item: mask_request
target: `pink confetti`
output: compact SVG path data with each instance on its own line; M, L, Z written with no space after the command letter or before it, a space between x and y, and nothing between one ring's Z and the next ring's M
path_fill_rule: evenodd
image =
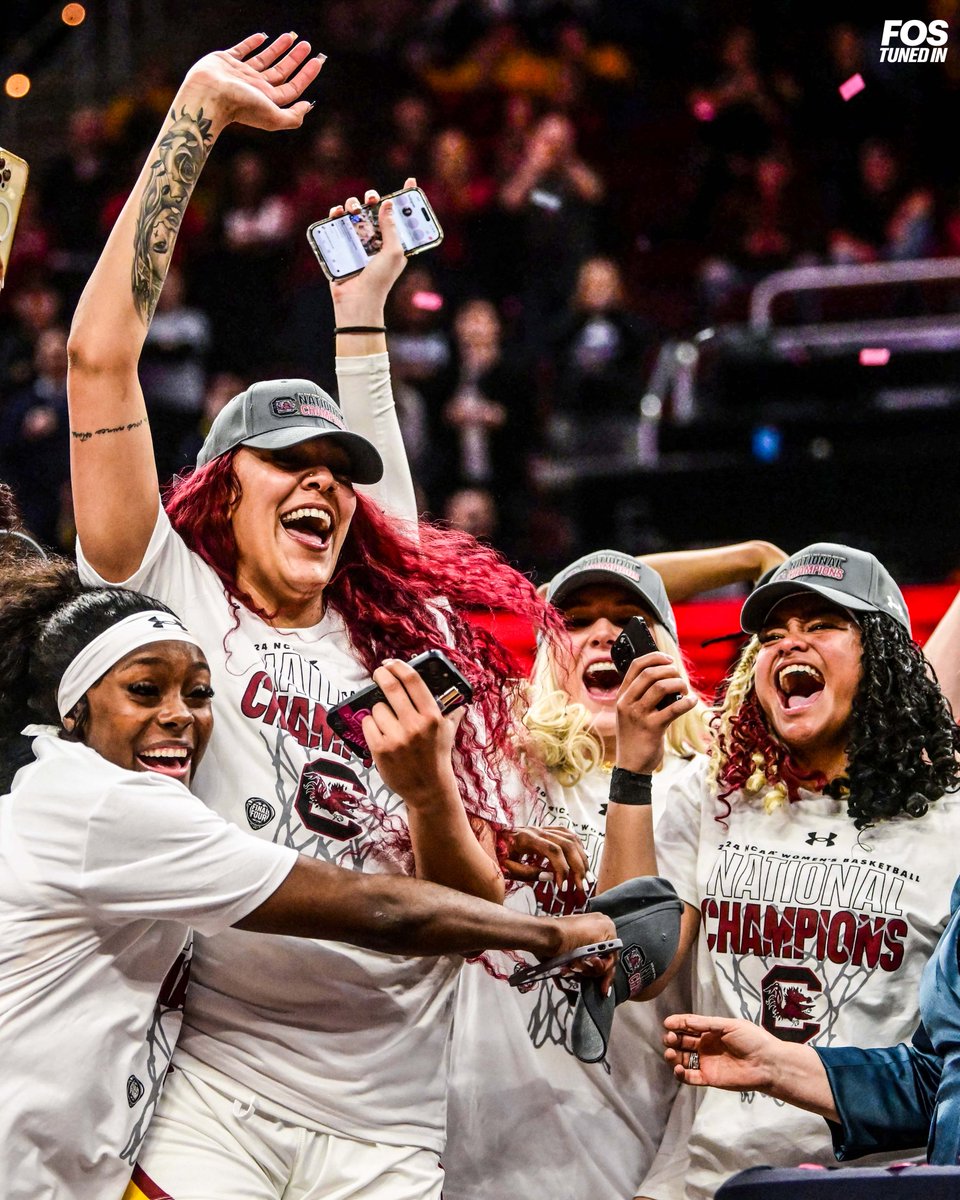
M865 83L861 74L856 73L839 86L839 92L844 101L848 101L865 88Z
M441 309L443 305L443 299L441 295L435 292L423 291L416 291L411 298L411 303L413 307L424 311L435 312Z
M696 120L703 122L710 122L716 117L716 111L714 105L708 100L704 98L699 98L694 102L692 110Z
M865 366L886 366L890 359L890 352L888 348L861 348L859 355L859 364Z

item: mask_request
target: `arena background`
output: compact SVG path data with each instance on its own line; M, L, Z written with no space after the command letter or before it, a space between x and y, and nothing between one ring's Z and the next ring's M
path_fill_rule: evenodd
M5 10L0 46L0 144L30 160L32 177L0 306L0 475L18 488L30 528L49 545L72 545L64 400L65 334L76 299L183 71L198 56L255 30L294 29L329 57L311 96L318 104L301 131L281 136L229 130L201 179L142 364L160 464L168 476L190 462L215 407L250 379L295 372L333 388L331 313L326 288L303 233L330 205L371 184L389 192L415 173L447 232L442 248L413 260L394 293L388 318L395 383L424 512L468 526L541 580L583 551L609 545L639 552L761 537L793 550L812 540L844 540L875 551L904 583L945 585L910 595L921 638L947 602L960 558L955 498L960 482L960 178L954 137L960 82L960 4L847 5L770 0L762 4L659 0L355 0L268 5L91 0L85 6L19 2ZM884 22L891 19L947 22L945 62L882 62ZM736 629L734 598L693 609L680 622L707 681L722 671L731 642L701 655L699 641Z

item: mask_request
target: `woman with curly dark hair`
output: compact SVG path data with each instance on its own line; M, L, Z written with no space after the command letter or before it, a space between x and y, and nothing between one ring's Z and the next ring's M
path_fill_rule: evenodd
M742 626L750 635L713 720L716 740L705 767L695 766L674 785L654 846L648 807L611 798L607 819L608 844L636 848L632 855L602 864L600 889L616 884L624 871L668 877L686 904L675 970L695 948L695 1008L755 1022L786 1046L851 1042L881 1046L909 1037L917 1020L916 992L920 974L949 918L960 811L953 794L960 785L960 732L911 632L908 611L898 586L874 556L847 546L819 542L790 557L743 605ZM718 1090L703 1094L689 1141L691 1160L685 1195L692 1200L706 1200L729 1174L757 1162L780 1165L833 1160L830 1137L819 1119L757 1094L745 1097ZM650 672L641 658L627 675L619 700L620 794L629 802L663 753ZM670 978L669 972L649 992L656 995Z

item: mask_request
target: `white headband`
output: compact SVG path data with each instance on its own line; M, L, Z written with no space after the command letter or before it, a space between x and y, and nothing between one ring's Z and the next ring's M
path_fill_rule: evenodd
M120 660L132 651L147 644L170 640L184 641L200 647L200 643L173 614L158 610L133 613L109 627L87 644L73 659L64 672L58 688L57 705L61 719L67 715L86 691Z

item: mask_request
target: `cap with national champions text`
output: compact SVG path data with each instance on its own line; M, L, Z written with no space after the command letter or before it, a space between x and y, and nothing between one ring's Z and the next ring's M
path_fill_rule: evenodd
M785 598L804 593L813 593L851 612L878 612L893 618L911 634L909 613L902 592L889 573L874 555L852 547L831 543L816 543L802 549L781 564L767 582L757 587L744 603L741 613L741 627L748 633L757 633L774 607Z
M379 453L367 439L348 430L342 411L334 399L313 382L305 379L281 379L256 382L229 401L214 420L197 458L197 466L201 467L230 450L242 445L258 449L280 450L314 438L322 437L341 447L348 455L352 482L363 484L377 483L383 476L383 464Z
M612 583L636 594L651 611L656 620L668 630L674 641L678 640L676 622L662 578L656 571L635 557L616 550L600 550L579 558L555 575L547 587L546 600L558 607L562 607L564 600L577 590L598 583Z

